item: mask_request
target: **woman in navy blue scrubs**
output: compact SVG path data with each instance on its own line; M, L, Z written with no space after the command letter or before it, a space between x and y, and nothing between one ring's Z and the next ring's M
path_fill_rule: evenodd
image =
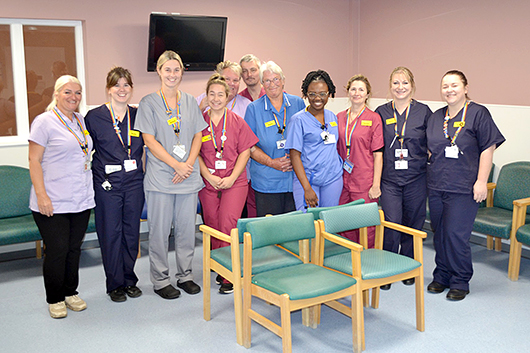
M94 142L93 173L96 207L95 206L96 228L101 250L106 279L106 290L113 302L123 302L129 297L138 297L143 293L136 285L138 281L134 269L139 247L139 239L140 217L144 202L142 157L144 144L140 133L133 129L135 121L137 109L128 105L132 95L133 84L131 74L127 69L115 67L108 73L106 87L111 101L89 111L85 119L87 127Z
M389 83L389 89L393 100L378 107L376 111L382 119L384 141L383 164L380 204L384 212L386 220L420 230L423 228L426 215L427 188L426 183L427 147L426 134L427 123L432 113L428 106L413 99L415 88L414 76L407 67L397 67L391 73ZM385 229L383 249L413 258L413 241L412 236L390 229ZM402 281L406 285L414 285L414 278ZM384 290L390 289L390 283L380 288Z
M487 197L487 180L490 172L494 151L506 140L495 124L487 108L469 100L467 79L462 72L454 70L446 73L442 78L441 87L442 98L447 102L447 106L436 111L428 121L427 132L427 144L429 155L427 170L431 224L434 230L434 240L436 268L433 273L433 281L427 286L430 293L440 293L449 288L447 300L463 300L469 292L469 284L473 271L469 241L474 221L479 205Z

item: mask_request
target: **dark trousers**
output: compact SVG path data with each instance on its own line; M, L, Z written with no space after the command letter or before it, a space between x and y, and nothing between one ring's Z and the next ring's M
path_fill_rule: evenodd
M142 187L124 191L105 191L102 187L95 186L95 196L96 206L95 210L96 224L96 229L100 246L106 278L106 289L108 293L115 289L122 287L136 285L139 279L134 272L134 268L138 253L139 244L140 219L144 201L144 192Z
M262 193L255 190L256 212L258 217L262 217L268 215L266 214L276 215L294 211L296 210L293 196L293 192L277 193Z
M383 180L381 184L381 191L380 204L384 212L386 221L392 222L416 229L421 230L424 224L426 216L426 201L427 195L426 176L424 175L408 184L403 186L398 185L390 181ZM411 235L406 234L390 229L385 229L384 238L383 249L389 251L407 256L413 258L414 254L413 249L413 239Z
M436 268L433 272L433 280L444 285L448 286L452 289L469 290L469 282L473 274L471 250L469 242L474 222L479 206L473 199L473 194L462 194L429 190L429 202L431 222L434 229L434 246L436 254L435 257Z
M43 271L47 302L51 304L65 300L65 296L71 296L77 294L77 290L79 279L79 262L81 250L81 246L85 235L90 215L90 210L86 210L78 213L55 214L51 217L45 216L37 212L33 212L33 217L38 227L45 246L44 254Z

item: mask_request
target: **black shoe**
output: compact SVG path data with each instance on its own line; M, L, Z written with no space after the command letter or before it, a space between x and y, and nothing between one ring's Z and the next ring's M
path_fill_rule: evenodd
M223 281L223 277L221 275L217 275L215 281L216 284L221 285Z
M219 293L222 294L229 294L234 292L233 284L227 280L223 280L223 282L221 285L219 289Z
M415 282L415 278L411 278L404 280L401 282L405 285L409 286L414 284Z
M133 285L131 286L126 286L124 289L125 293L130 297L132 298L136 298L142 295L142 292L137 286Z
M127 297L122 287L110 291L112 292L109 293L110 299L114 302L123 302L127 300Z
M164 299L175 299L179 297L180 296L180 292L179 290L175 288L170 284L170 285L158 290L154 290L154 292Z
M469 292L469 290L451 289L450 289L446 297L448 300L457 301L463 300Z
M176 286L182 289L187 293L191 295L199 293L201 290L200 286L199 286L191 280L180 283L179 281Z
M433 293L441 293L448 287L444 285L434 281L432 281L428 286L427 288L428 292Z
M390 289L391 288L391 284L388 284L380 286L381 291L382 290L386 290L385 291Z

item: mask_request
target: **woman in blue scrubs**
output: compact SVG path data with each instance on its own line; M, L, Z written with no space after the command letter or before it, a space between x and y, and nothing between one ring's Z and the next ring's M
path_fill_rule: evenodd
M289 150L292 165L295 172L293 179L293 194L297 210L304 210L308 207L326 207L338 205L343 186L342 173L342 161L337 151L338 129L337 118L335 114L325 108L329 96L334 97L336 89L328 73L322 70L309 72L302 84L302 92L309 102L309 106L292 117L288 127L285 149Z
M426 183L427 151L426 130L428 120L433 113L428 106L413 99L416 88L413 73L407 67L397 67L391 73L389 83L389 90L393 100L380 106L375 111L381 116L385 146L383 154L383 165L380 204L384 212L386 220L420 230L423 228L426 215L427 188ZM383 249L397 253L413 258L413 241L412 236L390 229L385 229ZM414 285L414 278L402 281L406 285ZM380 287L384 290L390 289L390 284Z
M427 286L430 293L440 293L449 288L447 299L456 301L464 299L469 292L469 284L473 271L469 241L474 221L479 205L487 197L487 180L492 166L493 152L506 140L495 124L487 108L469 100L467 79L462 72L454 70L448 72L443 76L441 84L441 96L448 104L434 113L428 122L426 134L429 159L427 170L431 224L434 230L434 240L436 268L433 273L433 281Z
M90 111L85 118L88 130L94 142L93 173L96 206L95 210L97 234L101 249L106 278L106 288L111 300L115 302L124 302L128 297L135 298L143 293L136 285L138 281L134 268L139 246L140 217L144 202L142 157L144 144L140 133L133 129L135 121L137 109L128 105L132 95L133 87L132 77L129 71L121 67L116 67L108 72L106 88L111 101Z

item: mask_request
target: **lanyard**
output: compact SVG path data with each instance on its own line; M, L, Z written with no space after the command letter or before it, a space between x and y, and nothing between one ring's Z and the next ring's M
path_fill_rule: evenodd
M395 141L395 140L399 138L400 146L401 144L401 149L403 149L403 145L406 128L407 123L409 114L410 113L410 109L411 101L409 104L406 110L404 123L401 130L401 134L402 135L398 134L398 129L397 127L398 123L394 100L393 102L392 100L393 115L395 122L394 130L395 136L390 147L392 147Z
M232 106L231 106L230 110L233 110L235 106L237 97L237 95L236 95L233 100L232 102Z
M210 136L211 134L213 144L216 151L216 157L220 159L222 158L222 154L224 149L224 144L227 138L226 137L226 120L227 110L226 106L224 110L223 121L223 126L221 140L221 148L219 151L215 136L214 128L211 117L210 118L210 123L209 121L210 129ZM210 117L210 111L209 109L208 114Z
M168 122L174 119L169 119L167 123L172 126L178 138L181 128L180 101L180 99L177 99L176 116L175 120L177 120L173 123ZM160 90L160 95L162 99L166 112L167 116L171 118L172 114L172 111L168 104L164 94L162 90Z
M455 142L458 136L465 124L465 122L469 101L466 101L463 112L460 124L453 137L451 139L448 133L448 121L451 119L448 112L449 110L448 108L444 120L443 129L444 137L451 141L451 145L455 145Z
M351 108L348 109L347 114L347 119L345 133L345 137L347 152L347 158L349 157L350 153L351 142L353 133L356 127L358 122L358 118L362 115L366 108L366 106L363 106L363 108L356 116L353 120L354 124L352 128L350 133L348 134L349 125L351 113Z
M118 118L117 120L111 103L109 103L112 122L115 131L117 136L121 143L124 148L126 147L122 138L120 129L118 124L119 124ZM131 139L130 128L131 124L130 117L129 106L127 106L127 125L128 123L127 130L127 146L126 150L127 150L128 157L130 160L131 150Z
M56 107L54 107L53 111L57 117L58 117L61 122L76 139L78 142L83 152L87 157L88 155L88 145L85 133L85 131L77 115L74 112L73 114L75 117L78 125L82 132L83 137L83 141L79 138L77 134L73 131L63 118L62 116Z
M278 128L278 134L281 134L283 139L283 134L285 130L286 126L286 107L284 107L284 114L283 123L283 127L281 126L277 117L275 113L273 111L272 113L274 117L276 124Z

